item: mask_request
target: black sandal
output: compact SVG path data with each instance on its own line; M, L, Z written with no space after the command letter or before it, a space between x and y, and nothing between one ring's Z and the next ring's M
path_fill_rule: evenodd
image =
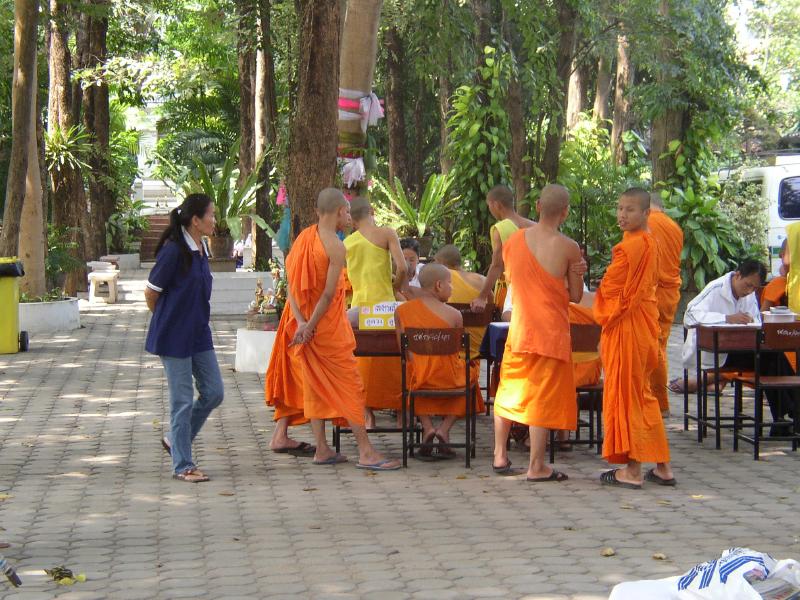
M527 477L526 480L529 482L560 482L568 480L568 476L564 473L553 469L550 475L546 477L534 478Z
M505 465L500 467L492 465L493 472L497 475L504 476L514 476L522 474L522 469L512 469L511 466L512 464L510 460Z
M603 473L600 478L603 484L611 486L621 487L629 489L642 489L642 484L635 484L621 481L616 478L616 474L619 469L613 469Z
M658 485L674 487L677 483L675 478L667 479L662 478L655 473L655 469L650 469L645 475L644 479L650 482L658 484Z

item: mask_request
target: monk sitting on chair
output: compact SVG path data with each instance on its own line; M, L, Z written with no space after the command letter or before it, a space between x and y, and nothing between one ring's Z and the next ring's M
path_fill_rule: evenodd
M364 425L364 389L353 352L356 346L354 333L346 315L344 281L345 247L336 234L350 223L350 206L340 190L327 188L320 192L317 202L318 224L308 227L297 236L287 257L288 302L297 325L289 352L293 352L300 366L304 416L310 420L316 443L316 451L313 462L317 465L333 465L348 460L328 445L325 434L325 419L345 419L354 433L359 449L358 468L379 471L400 469L400 462L382 457L372 446Z
M423 268L419 276L421 290L416 299L404 303L397 308L395 315L398 337L408 328L430 329L435 328L461 328L464 321L460 312L446 304L452 292L451 272L441 264L431 263ZM414 410L423 427L423 447L417 456L423 458L449 458L455 455L449 447L451 429L454 423L466 415L466 399L462 397L434 398L416 397ZM408 389L454 389L463 388L465 384L464 358L456 355L411 355L407 372ZM477 414L485 409L479 387L475 385L474 409ZM477 367L471 364L470 372L471 382L477 385L478 377ZM438 426L433 425L432 416L443 416ZM439 442L434 456L432 444L437 438Z
M482 312L494 290L494 302L501 307L506 297L506 283L504 279L504 245L511 235L519 229L530 227L534 222L519 215L515 210L513 193L508 187L500 185L493 188L487 194L486 202L490 213L498 221L490 228L490 235L492 250L492 261L485 280L477 298L471 302L473 312Z
M656 296L658 277L658 252L655 241L647 226L650 202L650 193L640 188L630 188L619 198L617 209L617 218L624 239L612 249L612 258L595 297L594 314L596 321L602 326L601 343L605 379L603 403L604 427L603 457L609 462L627 466L602 473L603 484L639 489L643 480L641 462L654 462L657 466L644 474L644 479L662 485L675 486L675 480L669 463L670 457L666 434L658 402L651 390L651 375L658 362L659 311Z
M343 241L346 249L347 273L353 289L350 318L357 323L359 307L394 301L397 293L406 287L407 265L398 237L393 228L376 226L372 207L367 199L359 197L352 200L350 210L355 231ZM390 409L399 411L401 399L401 370L399 357L357 357L357 363L366 391L366 424L369 429L375 426L374 409ZM396 269L393 277L392 260Z
M788 306L787 287L787 276L790 266L786 250L787 246L787 239L784 239L779 254L781 261L780 273L771 279L764 289L761 298L761 310L766 311L775 306Z
M501 367L500 383L495 399L495 443L493 469L499 475L518 474L511 466L506 447L512 421L530 426L531 447L527 479L532 482L565 481L568 475L544 465L548 430L575 430L577 423L577 408L571 352L571 342L568 309L570 301L580 301L583 291L582 275L587 268L578 244L560 233L559 228L567 218L569 210L569 194L563 186L551 184L544 187L537 203L540 221L512 235L504 245L504 261L512 287L514 307L511 324Z

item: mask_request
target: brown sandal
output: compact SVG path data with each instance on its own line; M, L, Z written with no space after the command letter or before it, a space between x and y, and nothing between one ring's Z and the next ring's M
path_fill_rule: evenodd
M191 469L182 473L177 473L173 474L173 478L179 480L186 482L193 483L197 483L206 482L210 480L210 478L198 470L196 469Z

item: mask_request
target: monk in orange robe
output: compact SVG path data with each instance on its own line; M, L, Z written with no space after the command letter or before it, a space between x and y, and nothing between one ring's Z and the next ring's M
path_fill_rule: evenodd
M572 355L575 388L597 384L600 380L602 371L602 364L599 354L591 353L580 353L574 352ZM569 320L570 324L596 325L591 305L587 306L582 304L570 303L569 308ZM592 295L588 292L584 292L584 300L587 295Z
M446 304L452 292L451 271L441 264L431 263L423 268L419 276L420 290L415 298L398 306L395 313L398 336L408 328L433 329L463 328L463 318L458 310ZM439 440L437 454L432 456L432 447L422 448L417 456L424 458L448 458L455 455L448 447L450 439L450 430L455 422L466 415L466 400L464 396L448 398L428 397L415 397L415 413L423 427L423 444L432 444L435 438ZM412 354L408 363L408 389L452 389L463 388L465 382L464 357L456 355L420 355ZM485 409L478 382L478 367L472 363L470 367L470 377L477 394L474 400L474 409L477 414ZM443 416L439 426L434 426L431 416Z
M601 478L604 484L640 489L643 481L641 462L655 462L657 466L646 473L644 479L663 485L675 485L664 424L657 400L651 390L651 375L658 362L658 303L656 297L658 278L658 252L654 238L647 230L650 201L650 194L640 188L630 188L619 198L617 209L617 218L624 239L612 249L612 261L607 269L595 298L594 307L595 320L602 326L601 353L605 376L603 404L605 429L604 433L603 456L611 463L626 463L625 467L606 471Z
M662 416L668 416L670 411L668 392L668 358L667 347L675 315L680 299L681 277L681 254L683 246L683 233L681 228L664 212L660 194L654 192L651 196L650 214L648 221L649 230L656 242L658 261L658 282L656 290L656 297L659 314L659 336L658 363L651 375L651 389L658 401Z
M304 417L310 419L316 442L314 464L329 465L347 461L346 457L335 452L327 443L324 420L343 419L349 423L358 444L359 452L358 468L380 471L400 469L399 461L384 458L371 445L364 424L364 390L354 355L355 339L346 312L343 270L345 263L345 247L336 234L350 224L349 204L340 190L329 188L320 191L317 202L318 224L307 228L296 238L287 258L288 302L297 325L289 352L293 353L300 367Z
M575 430L577 423L577 407L573 372L568 308L570 300L578 302L583 294L582 276L587 268L578 244L558 231L569 214L569 194L563 186L550 184L543 189L537 204L540 222L514 233L504 245L504 262L511 285L513 309L509 334L501 366L500 384L495 398L494 411L495 444L493 470L500 475L517 474L507 456L507 441L512 422L529 425L531 445L527 480L533 482L565 481L567 475L544 464L548 430Z
M761 310L766 311L775 306L788 306L787 289L787 279L786 275L790 267L786 250L788 241L784 238L779 254L781 262L780 274L772 278L763 291L761 297Z

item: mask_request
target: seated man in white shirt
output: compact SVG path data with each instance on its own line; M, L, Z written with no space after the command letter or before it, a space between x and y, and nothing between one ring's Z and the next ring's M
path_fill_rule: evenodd
M747 259L740 263L736 271L727 274L711 282L688 304L684 316L684 325L689 329L682 351L683 366L692 374L696 368L695 339L695 325L743 324L761 324L761 315L755 291L764 283L767 271L765 266L757 260ZM793 371L782 353L764 353L761 358L761 375L789 374ZM721 367L737 369L745 372L753 370L753 357L749 354L719 354L719 363ZM780 420L786 413L792 402L783 400L779 391L768 391L767 396L774 420ZM713 353L702 351L701 364L704 369L714 367ZM677 393L683 393L683 377L670 382L670 390ZM689 377L689 392L697 391L697 382L694 377ZM708 383L713 385L713 378Z

